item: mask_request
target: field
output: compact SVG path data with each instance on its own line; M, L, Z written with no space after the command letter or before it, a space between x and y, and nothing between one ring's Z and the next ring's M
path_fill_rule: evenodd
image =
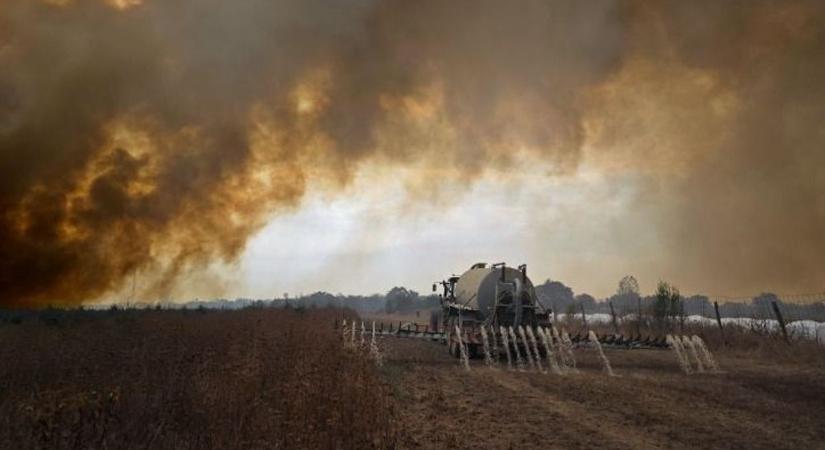
M562 376L486 368L482 361L473 361L472 369L467 373L442 347L411 340L394 340L386 343L388 356L385 367L401 405L398 410L403 427L401 442L408 448L566 448L636 449L641 448L825 448L825 369L820 358L816 365L764 360L760 357L732 355L717 351L715 355L723 371L719 374L683 374L670 350L606 350L617 377L607 377L593 350L576 351L579 373Z
M344 351L331 325L340 312L252 309L240 311L135 311L48 313L13 324L0 325L0 447L9 449L126 448L196 449L217 448L359 448L392 446L395 439L395 421L393 401L372 362L358 352Z
M482 360L472 360L469 372L438 343L379 336L380 364L371 355L367 346L349 345L333 324L345 314L338 310L296 310L252 309L240 311L126 311L43 313L0 325L0 443L3 448L625 448L825 448L825 349L806 343L787 344L771 337L729 334L730 346L723 346L710 332L705 336L722 372L684 375L670 350L606 350L617 376L606 376L593 349L576 349L577 372L561 376L533 371L509 371L505 365L489 369Z

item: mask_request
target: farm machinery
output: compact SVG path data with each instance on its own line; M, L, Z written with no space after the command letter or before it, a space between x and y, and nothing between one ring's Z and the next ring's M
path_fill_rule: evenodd
M595 339L603 346L617 348L668 348L665 337L626 336L615 334L597 335L590 333L568 336L565 331L556 329L552 320L552 311L539 301L532 283L527 274L527 265L510 267L503 263L490 264L476 263L460 276L455 275L433 284L433 292L438 292L440 286L440 309L432 312L429 325L399 322L396 328L392 323L387 328L381 322L372 334L436 341L446 345L451 355L460 358L462 350L469 359L481 356L487 339L487 350L492 349L492 358L500 358L502 351L513 350L517 353L528 354L532 351L543 355L547 346L562 344L570 348L580 345L591 345ZM360 333L370 333L362 321Z
M504 263L492 264L476 263L460 276L452 276L445 280L433 284L434 293L440 288L441 309L433 314L425 335L445 343L452 355L459 357L462 344L471 358L479 356L485 338L495 342L507 342L527 352L531 343L535 347L536 337L543 330L559 339L559 334L552 324L552 311L539 301L532 282L527 275L527 266L509 267ZM658 339L615 335L596 336L602 345L629 348L663 348L667 346L663 337ZM565 336L573 346L593 340L587 335L577 335L569 337ZM396 334L403 335L404 331L399 330Z
M444 334L443 342L447 344L451 354L459 356L460 345L465 344L471 358L477 356L483 341L482 326L492 334L509 329L545 327L553 326L550 319L551 311L539 303L532 283L528 277L526 264L517 268L509 267L504 263L491 264L478 263L473 265L460 276L453 276L432 286L436 292L441 284L441 310L431 319L431 323Z

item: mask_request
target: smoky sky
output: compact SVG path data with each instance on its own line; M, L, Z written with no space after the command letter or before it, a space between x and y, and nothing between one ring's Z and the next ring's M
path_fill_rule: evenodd
M748 290L764 284L792 290L822 287L825 270L825 174L825 7L819 1L587 1L482 1L144 0L5 0L0 9L0 305L74 304L123 287L137 271L151 279L145 295L164 295L190 273L215 261L234 261L271 214L297 208L308 185L319 180L342 192L361 163L369 161L438 169L451 180L467 184L490 171L506 173L517 155L538 159L557 168L549 177L574 173L585 159L604 170L644 172L649 184L631 214L645 215L655 226L661 239L661 263L681 272L692 285L718 290Z

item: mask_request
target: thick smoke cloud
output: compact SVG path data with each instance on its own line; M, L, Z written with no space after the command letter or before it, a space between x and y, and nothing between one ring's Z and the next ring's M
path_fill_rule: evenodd
M598 143L602 151L620 146L629 150L619 160L657 173L656 183L642 199L662 238L661 264L684 283L713 293L798 292L820 291L825 283L825 243L821 231L825 225L825 83L825 6L819 2L664 2L641 10L633 30L633 50L625 68L593 98L591 122L598 123L605 140ZM610 113L594 111L610 104Z
M429 166L440 177L468 183L488 170L506 171L516 154L553 163L559 174L572 173L584 159L610 170L633 170L648 174L652 186L639 208L661 229L664 263L682 269L691 283L721 289L749 289L766 280L779 287L814 286L823 270L825 211L823 165L825 161L824 12L819 2L696 2L530 1L521 2L244 0L229 2L218 0L6 0L0 8L0 208L0 304L9 305L75 303L121 288L137 270L152 280L144 295L165 295L189 272L217 260L232 261L271 213L297 206L310 181L343 187L363 161Z

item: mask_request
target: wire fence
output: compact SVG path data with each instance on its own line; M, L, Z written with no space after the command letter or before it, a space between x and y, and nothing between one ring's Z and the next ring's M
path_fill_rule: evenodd
M825 292L819 293L793 294L779 294L765 293L756 295L735 297L727 296L714 296L708 298L719 305L720 315L724 317L738 317L758 319L768 319L775 318L774 303L779 307L784 319L788 321L810 320L814 321L825 322Z
M825 346L825 291L819 293L787 294L762 293L754 295L730 296L717 295L713 296L702 295L680 296L676 305L667 304L665 314L696 325L717 326L719 321L726 326L737 326L757 332L784 335L788 338L802 338L814 340ZM641 323L655 322L657 314L661 314L661 307L655 307L656 296L615 295L601 300L577 298L573 300L544 298L544 302L553 307L558 317L572 318L586 314L591 321L612 321L614 316L621 322L634 321L641 316Z

